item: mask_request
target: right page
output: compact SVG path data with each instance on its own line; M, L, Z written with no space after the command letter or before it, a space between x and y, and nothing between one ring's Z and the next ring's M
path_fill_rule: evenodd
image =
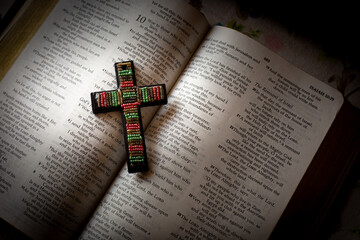
M113 237L182 239L193 238L230 239L266 239L271 233L311 161L342 104L343 98L339 92L298 69L264 47L242 34L233 30L215 26L205 39L171 92L168 104L162 107L146 130L147 148L151 171L145 175L132 175L122 172L112 187L84 233L84 239L93 234L102 232Z

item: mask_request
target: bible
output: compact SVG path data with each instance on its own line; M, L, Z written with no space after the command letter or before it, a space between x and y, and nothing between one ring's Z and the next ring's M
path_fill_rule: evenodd
M32 239L187 239L265 239L281 235L296 224L310 230L316 226L339 189L358 152L359 130L355 123L359 119L338 91L304 72L240 32L220 26L210 26L203 15L183 1L144 1L61 0L55 1L33 2L0 44L0 60L3 64L0 75L0 218ZM118 87L113 68L115 63L133 61L137 86L164 86L168 99L167 105L140 108L149 171L129 175L127 164L127 151L123 128L124 118L120 111L93 113L90 92L102 93ZM341 141L349 143L337 152L347 155L346 161L340 160L333 147ZM296 222L304 212L309 212L306 222ZM339 124L348 128L342 128L342 135L334 134ZM97 94L100 108L103 96Z

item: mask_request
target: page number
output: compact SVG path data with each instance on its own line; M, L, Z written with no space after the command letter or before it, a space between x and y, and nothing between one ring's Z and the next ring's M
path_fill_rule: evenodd
M146 17L142 16L143 15L138 15L137 19L135 20L141 23L143 23L147 20Z

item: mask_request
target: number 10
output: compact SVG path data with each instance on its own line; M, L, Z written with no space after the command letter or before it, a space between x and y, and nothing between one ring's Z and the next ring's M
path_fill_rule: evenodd
M136 20L137 21L141 23L144 23L146 21L146 17L145 17L141 15L140 14Z

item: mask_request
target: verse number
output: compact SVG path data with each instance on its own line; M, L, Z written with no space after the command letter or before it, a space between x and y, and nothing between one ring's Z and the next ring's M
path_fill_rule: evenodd
M139 14L136 20L137 21L141 23L143 23L148 19L144 16L140 15Z

